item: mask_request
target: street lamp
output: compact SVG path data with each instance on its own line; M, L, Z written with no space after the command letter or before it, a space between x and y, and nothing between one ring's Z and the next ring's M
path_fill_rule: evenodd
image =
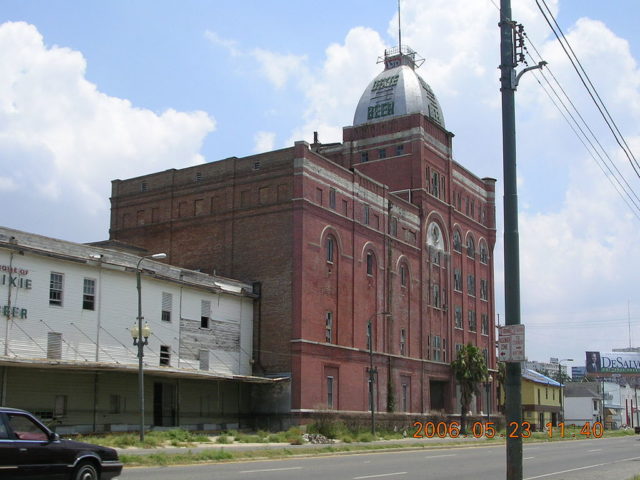
M564 409L562 383L561 363L566 361L567 362L571 362L574 360L569 358L570 359L562 359L558 361L558 379L560 386L560 421L564 423Z
M374 389L375 377L378 369L373 367L373 337L372 322L375 317L379 315L390 316L390 312L384 312L378 312L373 314L369 319L367 325L368 344L370 365L369 368L369 400L371 411L371 432L375 437L375 416L374 393Z
M141 257L137 263L136 268L137 299L138 305L137 325L135 324L130 330L133 340L133 345L138 347L138 357L139 363L138 367L139 381L139 397L140 427L139 431L140 437L140 441L144 442L144 387L143 364L144 346L148 344L148 338L151 333L151 329L146 322L143 328L142 322L143 318L142 314L141 287L141 271L140 266L142 261L147 258L156 259L163 259L167 257L166 253L158 253L156 254Z
M491 420L490 419L491 407L491 399L490 390L493 380L493 378L491 374L489 374L486 380L485 385L486 392L487 396L487 421Z

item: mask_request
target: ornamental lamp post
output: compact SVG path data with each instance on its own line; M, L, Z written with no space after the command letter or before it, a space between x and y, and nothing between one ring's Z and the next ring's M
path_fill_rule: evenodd
M130 332L133 339L133 345L138 347L138 365L139 387L139 402L140 424L139 429L140 441L144 442L144 381L143 366L144 346L148 344L148 338L151 334L151 329L147 322L143 327L142 322L143 318L142 313L141 278L141 271L140 267L141 263L144 259L163 259L167 257L166 253L159 253L141 257L137 263L136 268L137 302L137 323L131 328Z
M385 312L378 312L371 315L367 323L367 332L369 356L370 363L369 370L369 400L371 412L371 433L375 436L375 415L374 392L375 377L378 369L373 367L373 335L372 322L375 317L379 315L387 317L391 315L389 312L383 311Z

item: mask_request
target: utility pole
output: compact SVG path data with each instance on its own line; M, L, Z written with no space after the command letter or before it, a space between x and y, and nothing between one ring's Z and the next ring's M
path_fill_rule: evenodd
M503 161L504 191L504 232L505 298L505 325L520 325L520 290L518 215L516 167L515 100L515 71L516 63L514 47L514 23L511 18L511 0L501 0L500 18L501 82L502 111ZM505 412L508 431L513 431L512 424L516 426L516 435L508 435L506 441L507 480L523 480L523 471L522 438L519 431L522 424L521 364L509 361L506 365L505 386Z
M521 324L520 309L519 240L516 165L515 102L515 93L520 77L527 71L543 67L545 62L524 69L516 76L516 68L518 61L522 61L524 56L521 50L524 42L522 27L512 20L511 0L501 0L500 17L501 83L502 113L503 153L504 198L504 230L505 306L505 326ZM505 380L505 411L508 431L516 433L507 436L506 448L507 454L507 480L523 480L522 457L522 438L521 434L522 420L521 364L517 362L507 362ZM520 53L516 56L516 47L520 48Z

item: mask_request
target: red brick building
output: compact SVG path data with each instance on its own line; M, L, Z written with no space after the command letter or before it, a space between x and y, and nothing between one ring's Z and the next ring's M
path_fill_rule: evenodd
M306 412L327 407L343 411L369 410L369 341L372 336L373 362L378 371L375 392L376 409L420 413L457 410L456 390L449 364L463 344L472 342L484 352L491 368L495 367L493 250L495 241L495 179L477 177L451 158L453 134L447 130L435 95L416 71L416 53L405 47L385 52L385 69L368 85L357 108L353 126L344 127L342 143L331 144L296 142L293 147L241 158L234 157L179 170L174 169L126 180L113 180L110 238L168 254L168 263L259 283L261 298L254 325L254 374L291 376L290 390L260 406L264 412Z

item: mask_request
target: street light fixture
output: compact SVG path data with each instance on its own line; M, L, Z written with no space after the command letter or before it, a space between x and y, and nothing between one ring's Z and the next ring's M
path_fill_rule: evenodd
M167 257L166 253L158 253L156 254L141 257L137 263L136 268L136 276L137 294L138 308L137 323L130 330L133 340L133 345L138 347L138 357L139 363L138 367L139 385L139 400L140 422L139 433L141 442L144 442L144 383L143 366L144 346L148 344L148 338L152 332L147 322L143 327L142 322L143 318L142 314L141 279L141 271L140 267L141 263L144 259L163 259Z
M567 359L562 359L558 361L558 379L560 386L560 422L564 422L564 411L563 392L562 388L563 388L562 382L561 363L566 361L567 362L571 362L574 360L569 358Z
M369 400L371 411L371 432L375 437L375 415L374 392L375 377L378 369L373 367L373 338L372 321L376 316L381 315L387 317L391 315L387 311L374 313L368 320L367 326L368 344L370 365L369 368Z

